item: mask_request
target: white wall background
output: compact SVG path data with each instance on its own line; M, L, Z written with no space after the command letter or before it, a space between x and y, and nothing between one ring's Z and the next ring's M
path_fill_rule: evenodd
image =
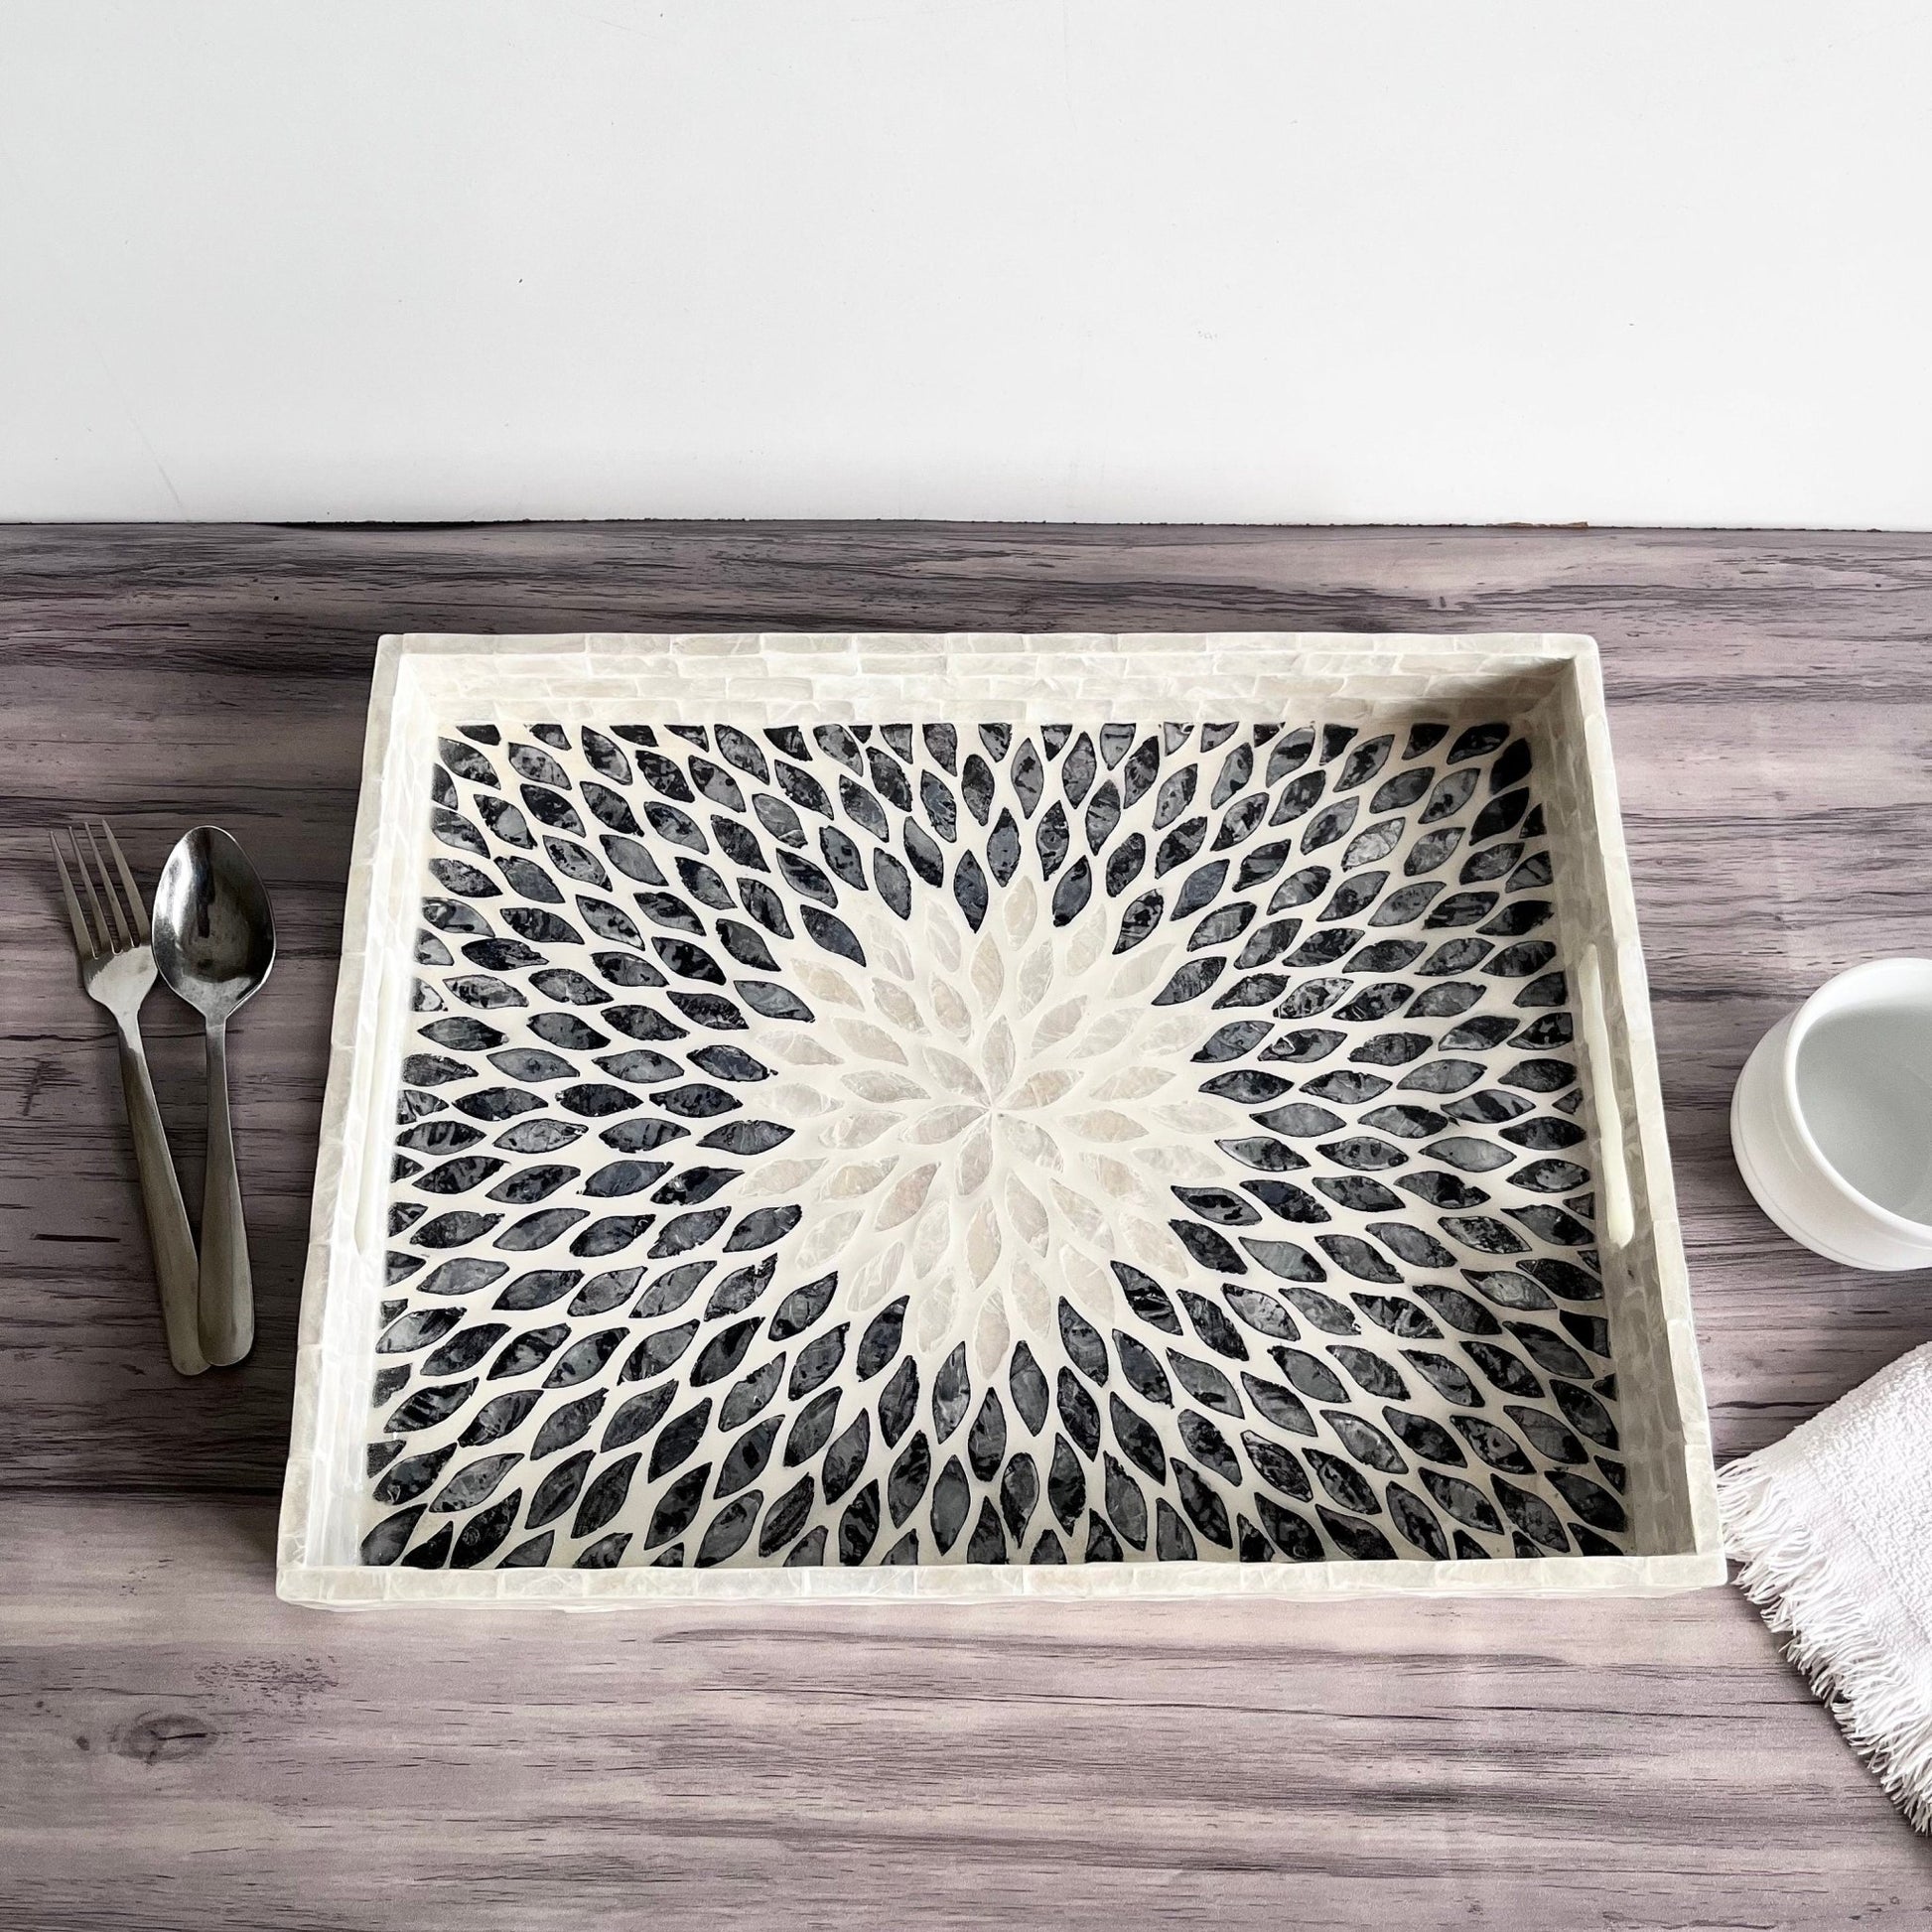
M656 515L1748 524L1932 526L1932 7L1846 0L1578 4L930 0L0 0L0 516L334 519Z

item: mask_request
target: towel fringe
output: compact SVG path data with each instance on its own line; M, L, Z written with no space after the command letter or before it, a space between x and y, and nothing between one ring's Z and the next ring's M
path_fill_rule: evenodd
M1827 1706L1853 1747L1916 1831L1932 1833L1932 1708L1923 1685L1917 1685L1877 1643L1863 1620L1860 1602L1835 1576L1811 1527L1791 1506L1772 1469L1751 1454L1721 1469L1717 1479L1727 1552L1745 1566L1736 1581L1772 1630L1788 1638L1784 1652Z

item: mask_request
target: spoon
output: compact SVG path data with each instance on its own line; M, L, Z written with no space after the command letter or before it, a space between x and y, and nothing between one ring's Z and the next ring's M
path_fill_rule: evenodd
M212 1365L233 1364L250 1352L254 1327L252 1283L230 1121L225 1042L226 1020L264 982L274 961L274 925L268 897L260 879L234 839L216 826L199 826L181 837L162 870L153 906L152 943L157 969L169 988L203 1015L206 1028L207 1118L206 1176L200 1240L199 1319L203 1352Z

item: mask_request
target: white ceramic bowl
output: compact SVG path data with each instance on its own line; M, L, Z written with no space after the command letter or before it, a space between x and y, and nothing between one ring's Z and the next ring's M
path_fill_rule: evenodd
M1731 1140L1741 1173L1765 1214L1802 1245L1849 1266L1893 1272L1932 1266L1932 960L1891 957L1855 967L1829 981L1760 1039L1736 1082L1731 1109Z

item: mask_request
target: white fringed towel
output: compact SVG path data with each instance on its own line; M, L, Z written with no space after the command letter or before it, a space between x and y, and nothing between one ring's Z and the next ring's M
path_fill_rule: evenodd
M1828 1706L1838 1724L1917 1830L1932 1831L1932 1343L1906 1355L1778 1443L1726 1466L1717 1478L1727 1554L1745 1566L1738 1582Z

